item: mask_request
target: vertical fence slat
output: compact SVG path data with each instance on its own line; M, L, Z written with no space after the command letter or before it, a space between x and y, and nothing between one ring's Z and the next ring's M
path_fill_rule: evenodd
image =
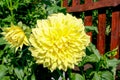
M85 12L84 25L87 26L92 26L92 11L87 11ZM85 4L92 3L94 1L90 0L85 0ZM92 40L92 32L88 32L90 33L86 33L91 36L91 42Z
M118 47L120 45L118 45L120 41L119 40L119 36L120 34L119 33L120 29L119 31L120 27L120 24L119 26L120 22L120 14L119 7L115 7L114 9L113 7L112 18L112 22L111 35L111 39L110 50L112 50ZM116 56L116 58L119 58L119 52Z
M63 0L63 5L64 7L68 7L68 0Z
M91 11L87 11L85 12L84 25L87 26L92 26L92 12ZM88 32L87 34L91 36L91 39L90 39L92 42L92 32Z
M80 0L72 0L72 6L75 6L80 4Z
M118 19L119 17L118 24L119 28L119 32L118 35L119 33L119 38L118 42L119 44L119 48L117 58L120 58L120 7L119 9L119 15ZM118 6L119 8L120 6L120 5Z
M105 36L106 22L106 10L105 9L101 9L99 10L98 11L98 32L99 32L97 36L97 48L101 54L104 54L105 52Z

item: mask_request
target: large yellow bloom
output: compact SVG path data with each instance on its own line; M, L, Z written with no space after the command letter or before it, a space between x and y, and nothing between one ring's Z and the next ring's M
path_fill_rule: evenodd
M5 27L3 34L7 42L8 41L11 45L12 47L16 47L16 50L20 47L21 50L23 46L23 44L28 45L28 42L27 37L26 37L24 32L21 27L13 25L10 26L12 27L6 28Z
M59 14L54 14L48 17L48 19L40 20L37 21L37 27L33 29L32 28L32 33L29 40L30 40L32 46L28 49L32 52L32 55L35 59L37 64L43 64L44 67L48 67L51 71L54 71L57 67L59 70L63 70L66 71L68 67L69 68L73 69L74 67L74 65L76 65L81 61L83 56L85 56L85 54L84 50L89 43L90 41L90 37L87 35L86 34L84 30L84 26L81 19L78 19L69 14L65 15L61 13L57 13Z

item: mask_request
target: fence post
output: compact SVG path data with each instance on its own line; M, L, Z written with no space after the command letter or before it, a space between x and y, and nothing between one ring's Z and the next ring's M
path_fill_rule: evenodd
M98 12L98 32L99 30L97 37L97 48L101 54L104 54L105 52L105 36L106 22L106 10L104 9L99 9Z
M68 0L63 0L63 7L66 7L67 9L68 5Z
M87 26L92 26L92 11L87 11L85 12L84 25ZM90 3L94 2L91 0L85 0L85 4ZM90 33L86 33L91 36L91 42L92 40L92 32L88 32Z
M112 24L111 31L111 39L110 50L112 50L118 47L119 50L119 48L120 44L119 46L120 40L119 41L120 37L120 9L119 8L120 6L118 6L113 8L112 17L112 22L111 26ZM119 58L119 52L116 56L116 58Z
M80 4L80 0L72 0L72 6L75 6Z

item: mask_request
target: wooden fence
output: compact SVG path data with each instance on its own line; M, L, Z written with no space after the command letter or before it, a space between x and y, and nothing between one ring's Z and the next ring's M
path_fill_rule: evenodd
M105 53L106 46L106 42L108 44L110 44L110 50L112 50L118 47L118 52L116 56L116 58L119 58L120 48L120 0L99 0L95 2L92 1L94 0L84 0L84 4L80 4L80 1L82 0L72 0L72 1L71 5L68 4L68 0L63 0L63 6L66 7L68 13L73 13L73 12L75 13L84 12L85 16L84 21L84 25L87 26L92 26L94 22L91 20L93 20L92 17L92 11L94 10L98 10L98 30L99 34L98 32L96 39L97 37L96 42L97 42L96 46L100 53L103 54ZM107 20L106 14L106 10L108 9L111 8L112 10L111 17L110 22L111 20L111 28L110 43L109 43L106 41L110 39L106 39L105 31L106 29L106 18ZM90 36L92 36L92 33L89 33ZM92 42L92 37L91 40Z

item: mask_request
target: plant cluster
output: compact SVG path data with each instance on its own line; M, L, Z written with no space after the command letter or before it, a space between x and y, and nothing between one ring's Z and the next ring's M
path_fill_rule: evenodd
M95 27L84 27L84 26L81 19L78 19L66 13L66 9L62 7L63 2L58 0L1 0L0 3L0 34L0 79L3 80L68 80L66 79L75 80L113 80L115 79L116 71L116 67L120 61L114 58L110 58L115 56L116 54L117 49L107 52L103 55L100 55L99 51L98 51L92 43L89 43L89 38L86 34L85 32L93 31L93 33L98 33L97 28ZM61 12L60 15L56 13ZM49 16L52 14L54 16ZM74 65L76 66L74 69ZM97 14L96 11L95 14ZM77 27L80 26L82 27ZM26 40L29 39L31 40Z

